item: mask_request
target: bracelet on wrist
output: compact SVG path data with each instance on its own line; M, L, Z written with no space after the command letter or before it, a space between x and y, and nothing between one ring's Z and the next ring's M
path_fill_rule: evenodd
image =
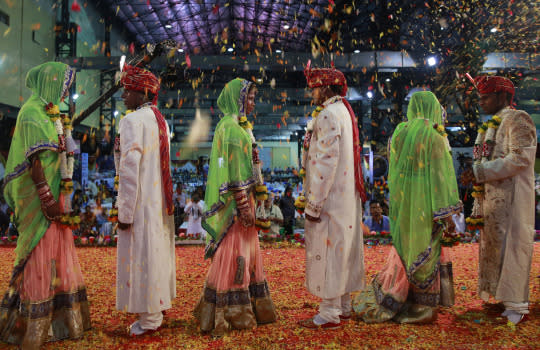
M46 180L42 181L38 183L35 184L36 187L39 188L43 186L48 186L48 184Z
M51 200L54 200L54 198L50 192L48 192L48 193L41 196L39 196L40 201L43 202L47 202Z
M39 195L46 193L49 191L50 191L50 189L48 185L44 185L42 186L37 188L37 191Z
M54 205L57 202L53 199L55 198L52 198L46 201L43 201L43 204L48 208Z

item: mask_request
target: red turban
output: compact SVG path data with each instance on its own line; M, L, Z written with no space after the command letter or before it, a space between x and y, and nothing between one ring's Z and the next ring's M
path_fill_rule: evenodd
M155 95L153 103L154 105L157 101L157 95L159 91L160 87L160 83L157 77L149 71L135 66L131 66L126 64L123 69L121 83L125 89L129 90L140 91L146 93L150 92Z
M314 88L324 86L328 86L335 85L342 86L341 96L345 96L347 91L347 82L344 74L340 71L334 68L319 68L311 69L310 66L311 62L309 61L304 73L306 77L308 86L310 88Z
M475 84L480 94L486 94L498 92L506 92L513 96L514 96L515 91L513 83L508 78L497 76L480 76L475 78Z
M347 90L347 84L346 79L343 73L335 68L314 69L310 69L311 61L308 61L306 69L304 71L307 81L308 87L311 88L335 85L342 86L341 96L345 97ZM364 203L367 199L364 184L361 164L362 148L359 139L359 134L358 123L352 107L344 97L342 101L349 112L353 134L353 147L354 165L355 187Z

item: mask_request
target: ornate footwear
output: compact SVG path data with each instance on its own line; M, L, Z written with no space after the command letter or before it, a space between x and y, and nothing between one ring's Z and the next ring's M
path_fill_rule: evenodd
M515 325L516 325L527 320L528 318L526 314L520 314L514 311L511 311L507 310L500 316L506 316L509 322Z
M341 323L336 323L328 322L321 325L319 325L315 324L313 320L315 318L313 317L310 318L298 321L298 324L303 327L310 329L317 329L330 330L340 328L342 324Z
M140 336L140 335L153 333L159 330L161 328L159 327L154 330L150 329L143 329L140 325L138 320L131 325L129 326L127 330L129 335L132 336Z

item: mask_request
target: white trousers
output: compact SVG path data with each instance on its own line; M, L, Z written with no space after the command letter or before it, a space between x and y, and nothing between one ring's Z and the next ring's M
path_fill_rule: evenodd
M139 324L143 330L154 330L158 328L162 323L163 319L163 315L161 311L154 313L140 313L139 316Z
M339 315L347 315L347 316L351 314L352 304L350 293L347 293L340 297L329 299L323 299L319 306L319 314L325 321L335 323L340 323Z
M519 303L511 302L505 302L507 301L503 302L504 305L506 310L510 310L520 314L528 314L529 312L528 306L528 302Z

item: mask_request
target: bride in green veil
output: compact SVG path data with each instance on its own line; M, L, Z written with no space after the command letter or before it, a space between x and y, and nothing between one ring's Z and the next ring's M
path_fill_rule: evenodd
M444 233L453 227L452 216L462 210L450 149L444 130L441 107L435 95L427 91L413 93L407 112L407 121L398 125L392 137L389 156L389 172L388 181L390 196L390 226L393 244L385 266L373 280L371 287L359 294L352 305L358 317L367 323L384 322L392 319L402 323L427 323L436 319L436 306L440 304L447 306L453 305L453 292L450 279L451 275L451 263L447 259L442 249L441 241Z
M236 78L226 84L217 101L219 108L223 115L215 130L210 158L205 203L208 209L203 215L202 225L208 233L205 257L212 259L202 295L194 311L194 315L199 321L201 331L220 336L230 329L250 329L260 324L274 322L277 317L276 310L271 298L263 267L258 238L258 228L254 225L255 217L254 189L259 179L257 171L258 155L253 146L254 140L251 133L240 125L249 125L246 116L254 110L254 100L257 90L255 85L247 80Z
M76 72L67 65L59 62L47 62L33 68L27 74L26 85L32 92L32 96L26 101L19 112L10 148L4 181L4 194L7 202L14 212L13 221L19 233L15 255L15 262L11 280L0 307L0 340L19 345L24 349L38 349L45 341L81 337L84 331L90 329L90 316L86 289L75 249L72 232L69 227L71 182L75 145L70 133L70 120L60 114L58 104L67 94Z

